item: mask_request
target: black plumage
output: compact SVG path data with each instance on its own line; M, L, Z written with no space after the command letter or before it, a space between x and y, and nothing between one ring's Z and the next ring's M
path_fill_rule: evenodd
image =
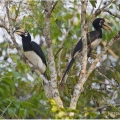
M39 45L33 41L31 41L31 44L32 48L37 55L39 55L39 56L42 60L45 65L47 66L46 60L43 52Z
M87 39L88 51L87 49L88 53L87 52L89 58L91 51L97 47L100 43L102 40L102 28L109 31L110 29L111 31L111 25L109 21L105 19L101 18L98 18L94 20L92 24L95 30L96 31L92 31L88 33L87 34ZM82 51L83 47L82 38L81 38L76 45L73 51L71 60L70 61L63 75L60 85L63 86L66 81L68 75L67 74L69 73L70 69L72 66L74 62L76 57L78 54L79 53Z

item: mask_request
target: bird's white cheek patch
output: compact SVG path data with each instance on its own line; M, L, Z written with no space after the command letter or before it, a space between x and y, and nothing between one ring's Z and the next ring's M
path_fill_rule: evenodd
M37 68L37 66L39 70L43 75L44 71L45 73L46 67L43 63L41 59L35 52L31 51L27 51L26 53L25 51L25 55L26 57L29 61L31 63Z

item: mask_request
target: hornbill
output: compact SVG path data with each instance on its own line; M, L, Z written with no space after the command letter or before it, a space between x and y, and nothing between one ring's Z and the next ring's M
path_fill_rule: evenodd
M109 21L103 18L96 18L93 22L92 24L95 30L96 31L92 31L88 33L87 34L87 46L88 46L87 50L88 48L87 52L88 58L90 55L91 51L97 47L100 43L102 40L102 28L108 31L112 29L111 27L112 25ZM78 53L80 53L82 51L83 47L82 38L81 38L76 45L71 56L72 56L72 57L63 75L60 85L63 86L66 81L67 77L71 67L72 67L72 66L74 62L76 57L77 57Z
M21 36L22 38L22 43L25 56L28 60L34 67L32 68L36 69L38 74L42 73L43 74L45 75L45 73L47 65L45 57L43 52L39 45L35 42L33 41L31 41L31 37L30 35L25 29L21 28L15 28L17 29L12 32L15 33Z

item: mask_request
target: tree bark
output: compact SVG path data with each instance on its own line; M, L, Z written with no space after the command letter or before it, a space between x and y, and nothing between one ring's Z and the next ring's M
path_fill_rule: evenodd
M87 60L87 35L86 37L87 33L86 18L86 11L88 0L82 0L81 4L82 2L81 9L81 36L83 43L82 58L81 57L80 55L79 58L80 59L82 59L81 65L81 70L78 82L79 82L80 82L81 79L86 72ZM81 91L79 91L79 88L78 90L80 84L78 83L77 83L75 87L74 86L74 91L71 99L70 106L71 109L75 109L76 107L77 102L79 97L79 95ZM75 113L70 113L71 116L75 115L73 114Z
M45 17L45 24L44 33L47 44L47 49L48 59L48 63L50 71L50 77L51 81L50 82L52 94L53 99L54 99L59 107L63 107L63 104L61 98L60 100L59 92L57 88L57 73L56 71L54 57L52 47L52 42L50 36L50 17L52 9L52 1L48 1L50 0L46 1Z

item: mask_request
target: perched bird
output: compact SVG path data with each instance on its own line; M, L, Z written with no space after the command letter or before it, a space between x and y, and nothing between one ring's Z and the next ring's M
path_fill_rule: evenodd
M96 18L93 22L92 24L95 30L96 31L92 31L88 33L87 34L87 43L88 47L87 50L88 48L87 53L89 58L91 51L97 47L100 43L102 40L102 28L108 31L109 31L113 28L111 28L112 24L107 20L103 18ZM75 59L80 52L81 52L83 47L82 38L81 38L76 45L71 56L72 56L72 57L63 75L60 85L63 86L66 81L69 71L73 64L75 60Z
M40 73L45 74L46 68L47 66L45 57L43 52L39 45L35 42L33 41L31 41L31 37L30 35L25 29L21 28L16 28L13 33L15 33L21 36L22 38L22 43L25 56L32 65L34 66L33 69L37 70L37 73L40 74Z

